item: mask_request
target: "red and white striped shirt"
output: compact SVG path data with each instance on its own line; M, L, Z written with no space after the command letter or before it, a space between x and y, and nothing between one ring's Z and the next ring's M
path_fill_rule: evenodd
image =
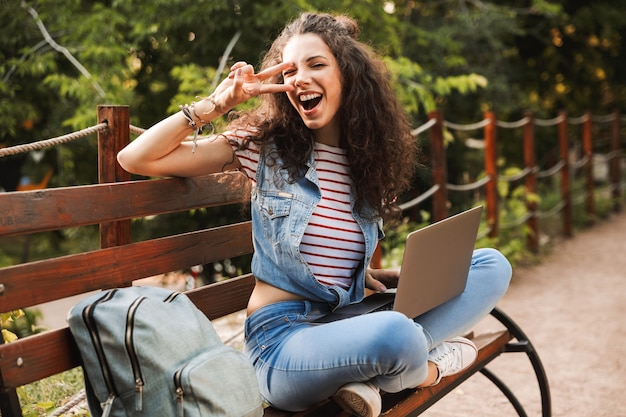
M314 210L304 233L300 246L300 252L318 281L325 285L336 285L346 289L350 287L354 271L365 254L364 236L351 211L350 200L350 190L351 182L345 150L318 143L314 144L314 161L321 191L321 200ZM244 170L244 173L255 182L259 156L259 146L251 142L249 149L235 151ZM244 139L240 135L237 139Z

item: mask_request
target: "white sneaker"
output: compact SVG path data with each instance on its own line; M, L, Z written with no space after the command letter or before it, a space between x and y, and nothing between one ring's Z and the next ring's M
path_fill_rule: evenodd
M460 337L456 337L442 343L430 351L428 360L437 366L439 373L437 378L432 385L436 385L444 377L456 374L470 366L476 359L478 351L474 343L466 338Z
M343 410L360 417L378 417L382 409L382 402L379 389L370 383L363 383L354 382L345 385L338 390L332 398L341 406Z

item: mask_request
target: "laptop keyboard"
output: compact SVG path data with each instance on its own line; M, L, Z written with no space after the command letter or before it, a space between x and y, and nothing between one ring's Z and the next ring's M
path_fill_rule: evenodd
M372 310L371 312L390 311L393 310L393 302L391 302L386 304L385 304L378 307Z

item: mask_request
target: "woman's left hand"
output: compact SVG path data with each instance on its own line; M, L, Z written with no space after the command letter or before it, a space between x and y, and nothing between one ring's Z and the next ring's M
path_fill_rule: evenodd
M385 292L389 288L396 288L398 283L399 275L399 269L374 269L368 268L366 272L365 279L365 284L366 288L379 292Z

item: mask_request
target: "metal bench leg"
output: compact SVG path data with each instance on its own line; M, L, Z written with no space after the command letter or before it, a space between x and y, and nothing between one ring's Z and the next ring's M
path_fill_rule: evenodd
M15 417L22 416L21 412L21 408L18 397L16 391L12 389L4 392L0 393L0 416L10 416Z
M506 348L506 352L525 352L529 358L534 370L540 390L542 406L542 417L551 417L551 400L549 386L546 373L537 352L527 336L515 322L511 318L497 307L492 310L491 315L504 325L514 337L518 341L507 344Z
M19 398L15 389L2 389L0 392L0 416L20 417L22 416L20 403ZM4 344L4 338L0 333L0 345ZM0 383L2 383L2 376L0 373Z
M500 390L507 398L518 414L519 417L527 417L527 414L524 409L520 402L514 394L505 383L494 374L486 368L484 368L479 371L486 377L495 385L496 385Z

